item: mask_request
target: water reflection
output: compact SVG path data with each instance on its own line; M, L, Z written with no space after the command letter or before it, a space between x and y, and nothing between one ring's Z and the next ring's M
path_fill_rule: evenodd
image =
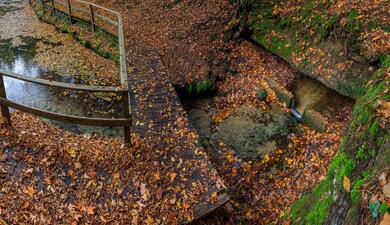
M120 104L114 103L106 103L102 101L89 101L85 93L53 88L41 85L6 77L4 78L7 96L9 99L18 103L41 109L70 115L96 117L107 117L120 116L118 108ZM70 77L64 77L40 67L33 62L36 46L39 40L27 37L21 38L25 44L17 47L13 47L10 40L0 40L0 69L28 76L64 82L75 83L83 83L82 81L74 79ZM92 131L102 132L112 136L120 135L119 129L107 129L103 128L93 129L91 127L66 124L56 122L56 124L62 128L71 130L80 133Z

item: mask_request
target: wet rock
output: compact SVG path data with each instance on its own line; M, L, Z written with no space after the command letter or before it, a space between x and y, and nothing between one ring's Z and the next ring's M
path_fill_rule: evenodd
M312 129L319 132L323 132L326 130L327 120L319 113L313 110L306 109L303 115L303 123Z
M286 105L286 107L292 108L295 107L295 96L291 93L279 85L273 80L270 78L268 78L267 81L272 90L274 91L279 101Z
M290 114L275 106L274 105L270 111L265 111L261 109L257 109L246 106L242 106L232 113L230 117L217 126L216 131L211 138L213 142L218 142L222 141L233 149L237 156L244 159L250 159L261 158L263 155L275 150L280 145L285 141L291 127L295 125L295 121Z
M188 112L188 116L192 123L198 131L199 135L202 137L207 137L211 136L212 132L212 120L209 114L205 110L199 109L192 109Z

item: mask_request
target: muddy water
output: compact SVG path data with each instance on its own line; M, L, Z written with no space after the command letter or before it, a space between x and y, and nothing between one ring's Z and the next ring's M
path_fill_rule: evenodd
M45 86L17 80L5 77L5 85L8 98L15 102L32 107L69 115L95 117L108 117L119 116L120 108L120 104L113 102L107 102L90 95L86 95L85 93L68 91L56 88L50 88ZM29 36L27 31L25 35L17 35L18 43L16 46L13 42L15 38L5 38L0 35L0 69L28 76L70 83L85 83L81 80L75 79L70 76L60 75L34 63L34 59L36 47L39 42L44 42L48 45L55 45L59 43L49 43L41 38L37 38L33 35ZM114 129L101 127L97 128L62 123L51 121L64 129L70 130L79 133L97 132L112 136L116 136L121 135L121 129ZM20 1L0 1L1 8L0 13L0 20L7 17L7 13L24 12L22 11L17 11L22 9L27 6L18 2ZM7 27L3 27L0 29L7 29Z
M290 133L300 129L301 125L297 123L291 114L274 104L270 104L267 110L259 108L255 108L245 105L242 106L233 111L228 118L219 123L215 123L212 119L215 112L215 108L209 107L210 103L208 99L192 100L186 101L182 99L184 105L188 113L188 117L192 125L198 132L202 143L212 154L219 155L231 150L238 158L247 161L261 159L264 155L274 151L279 148L285 147L288 143Z
M216 109L210 107L211 103L209 99L205 98L199 99L181 99L188 113L189 120L200 136L202 142L205 147L214 154L218 155L222 154L227 150L233 151L234 155L245 161L252 160L257 160L278 149L287 147L291 134L301 134L303 131L303 125L297 122L291 113L273 103L268 104L267 109L255 108L244 105L234 110L229 117L217 124L212 119ZM325 86L321 83L311 78L302 75L297 81L296 88L294 92L297 102L297 109L301 114L306 109L311 109L321 113L328 113L336 106L350 101L350 99L341 95Z

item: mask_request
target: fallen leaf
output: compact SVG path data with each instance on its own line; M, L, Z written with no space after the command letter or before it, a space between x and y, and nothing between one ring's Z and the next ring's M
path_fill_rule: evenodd
M88 215L94 215L95 212L94 211L96 207L94 206L88 206L87 208L86 206L86 211Z
M173 182L177 175L176 173L170 173L169 175L171 183L172 182Z
M389 183L383 186L383 194L384 194L386 198L390 198L390 183Z
M149 196L149 192L147 188L146 189L146 185L147 184L143 183L140 185L140 189L141 197L146 201L148 200L150 195Z
M350 183L350 179L349 178L345 176L343 182L343 186L346 192L350 192L351 184Z
M32 186L28 186L27 189L27 193L29 196L33 196L36 192L35 188Z
M385 213L385 214L381 222L380 221L380 225L390 225L390 214L389 213Z

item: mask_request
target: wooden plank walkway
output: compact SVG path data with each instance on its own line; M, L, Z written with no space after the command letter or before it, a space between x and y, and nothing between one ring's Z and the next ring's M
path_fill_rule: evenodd
M190 174L182 185L186 186L188 190L193 189L192 185L195 183L199 184L203 189L199 198L198 204L191 206L194 213L194 220L202 218L225 204L230 199L227 193L224 185L208 158L196 135L194 138L195 131L190 128L186 114L175 91L168 78L163 63L158 54L157 50L132 43L126 58L132 61L128 63L132 70L129 74L129 85L130 89L134 94L131 100L133 119L133 132L149 139L162 149L166 148L170 148L167 159L161 159L169 166L177 170L177 174L184 170L188 170L187 174ZM175 162L183 162L184 168L176 167L175 163L172 164L170 158L176 158ZM212 194L215 201L210 201ZM172 147L173 142L177 147ZM203 168L208 168L207 171Z

